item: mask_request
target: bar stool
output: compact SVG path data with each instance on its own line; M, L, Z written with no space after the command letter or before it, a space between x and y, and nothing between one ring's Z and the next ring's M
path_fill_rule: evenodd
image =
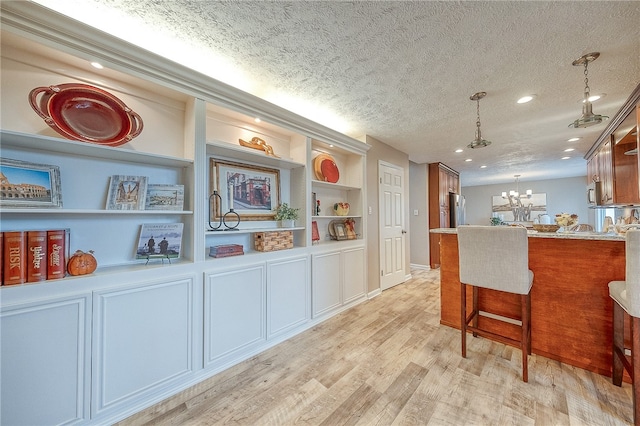
M633 410L634 425L640 425L640 409L639 396L640 390L636 388L640 383L640 230L629 230L626 234L625 242L626 260L626 268L625 281L613 281L609 283L609 294L613 301L613 346L612 350L613 362L612 380L615 385L622 386L623 367L628 372L632 380ZM624 311L631 316L631 356L625 355L624 334Z
M531 329L530 325L531 309L530 293L533 282L533 273L528 266L528 240L526 228L520 227L492 226L475 226L465 225L457 227L459 256L459 270L461 286L461 311L462 357L466 359L466 340L467 330L471 331L474 337L481 335L520 348L522 352L522 380L528 383L528 356L531 352ZM478 288L486 288L520 295L521 309L521 335L519 340L478 328ZM466 315L466 285L472 286L473 294L473 305L471 314Z

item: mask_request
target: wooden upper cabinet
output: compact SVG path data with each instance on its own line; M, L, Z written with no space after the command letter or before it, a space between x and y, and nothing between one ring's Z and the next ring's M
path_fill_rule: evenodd
M612 157L613 163L614 189L614 199L616 204L626 204L637 203L640 199L638 180L638 141L637 137L638 121L637 107L627 117L613 133L612 137L613 149Z
M639 84L622 107L611 120L606 128L596 141L585 157L588 161L587 168L587 183L591 183L594 178L601 183L601 199L597 201L599 205L623 206L630 205L640 205L640 157L637 150L640 145L640 138L638 130L640 126L640 86Z
M428 203L429 211L429 229L442 228L448 228L450 225L450 219L449 192L460 194L459 173L442 163L429 163L428 177L429 181L428 185L429 191ZM439 234L430 234L430 265L433 270L440 266Z

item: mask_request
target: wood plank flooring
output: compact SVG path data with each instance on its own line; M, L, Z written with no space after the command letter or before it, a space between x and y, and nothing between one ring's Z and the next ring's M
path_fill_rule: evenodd
M385 425L622 425L632 424L631 386L625 382L622 388L614 386L609 378L534 355L529 357L529 383L522 382L520 350L480 338L468 337L467 359L460 357L460 331L439 325L439 271L412 270L413 278L295 337L123 421L119 425Z

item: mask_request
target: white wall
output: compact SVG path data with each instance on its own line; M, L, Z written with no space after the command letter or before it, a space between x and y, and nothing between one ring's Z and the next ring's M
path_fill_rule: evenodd
M410 265L417 267L429 267L429 254L428 197L428 163L420 164L409 162L409 193L410 247ZM413 215L417 209L418 215Z
M579 176L570 178L547 180L519 182L520 193L530 188L534 193L547 193L547 213L553 217L556 213L574 213L578 215L580 223L587 223L595 226L595 217L594 210L588 208L586 196L586 176ZM465 197L466 205L466 220L468 224L481 225L489 225L492 214L492 196L499 195L504 191L515 189L515 182L504 184L476 186L462 186L461 191Z

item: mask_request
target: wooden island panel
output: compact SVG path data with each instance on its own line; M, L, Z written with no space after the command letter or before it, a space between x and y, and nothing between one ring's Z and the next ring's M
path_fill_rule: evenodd
M534 276L531 299L532 352L574 366L605 375L611 376L612 314L612 303L608 291L608 282L615 280L625 280L625 242L618 240L559 239L538 237L529 237L529 264ZM460 288L458 268L457 234L440 234L441 264L441 324L460 329ZM479 309L518 319L520 315L519 299L517 295L483 289L479 290ZM518 333L517 327L481 316L481 326L516 337ZM471 303L469 290L467 306Z

